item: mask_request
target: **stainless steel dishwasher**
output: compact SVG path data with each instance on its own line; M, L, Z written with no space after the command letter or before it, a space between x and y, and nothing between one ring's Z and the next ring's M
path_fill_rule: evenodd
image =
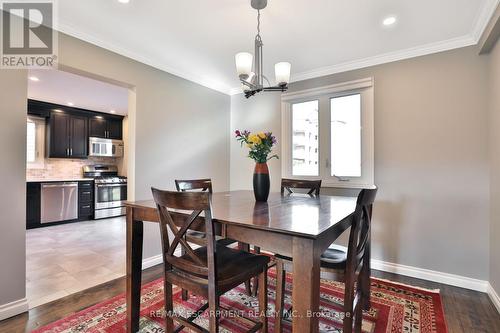
M60 183L41 183L41 224L46 223L78 219L78 182L62 182Z

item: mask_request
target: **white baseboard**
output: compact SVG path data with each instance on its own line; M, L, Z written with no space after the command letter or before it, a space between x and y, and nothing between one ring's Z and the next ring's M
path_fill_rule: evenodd
M2 305L0 305L0 321L17 315L28 311L29 307L28 306L28 302L26 298L24 298L19 300Z
M500 313L500 297L495 290L491 284L488 284L488 294L491 300L495 306L498 312Z
M161 254L155 256L143 259L142 264L142 268L143 270L149 268L163 263L163 257Z
M371 264L371 268L378 270L407 276L454 286L486 293L489 285L488 281L481 280L447 273L398 264L391 263L378 260L372 259Z

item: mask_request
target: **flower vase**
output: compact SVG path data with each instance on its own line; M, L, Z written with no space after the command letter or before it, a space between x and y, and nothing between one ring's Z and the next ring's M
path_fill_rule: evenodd
M254 195L257 202L267 202L270 190L270 181L269 170L266 162L262 163L256 163L254 171L253 180Z

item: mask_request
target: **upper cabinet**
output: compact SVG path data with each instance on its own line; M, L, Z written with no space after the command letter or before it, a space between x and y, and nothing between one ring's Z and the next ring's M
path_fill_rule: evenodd
M50 115L47 130L47 156L50 158L88 158L88 119L84 116L68 114L63 111L53 111Z
M118 140L122 140L123 136L122 125L123 117L76 108L44 102L28 100L28 114L35 115L47 118L46 143L46 156L50 158L88 158L89 137L95 137Z
M122 132L122 119L118 117L104 116L91 116L89 120L89 136L94 137L105 138L117 140L122 140L123 137Z

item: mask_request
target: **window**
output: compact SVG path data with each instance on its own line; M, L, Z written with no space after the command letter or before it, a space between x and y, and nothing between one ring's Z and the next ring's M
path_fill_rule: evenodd
M374 110L373 87L373 80L369 78L325 87L290 93L282 94L282 129L283 133L282 145L282 176L309 179L322 179L324 186L359 188L374 186L374 131L373 114Z
M320 175L317 167L318 155L317 151L318 143L316 138L319 130L318 111L318 100L308 102L293 104L292 109L292 115L293 119L292 124L292 132L293 130L292 143L293 147L292 154L292 162L293 174L297 175L312 176Z
M27 118L27 168L34 169L44 168L44 147L45 125L45 120L42 118L31 117L31 116Z

